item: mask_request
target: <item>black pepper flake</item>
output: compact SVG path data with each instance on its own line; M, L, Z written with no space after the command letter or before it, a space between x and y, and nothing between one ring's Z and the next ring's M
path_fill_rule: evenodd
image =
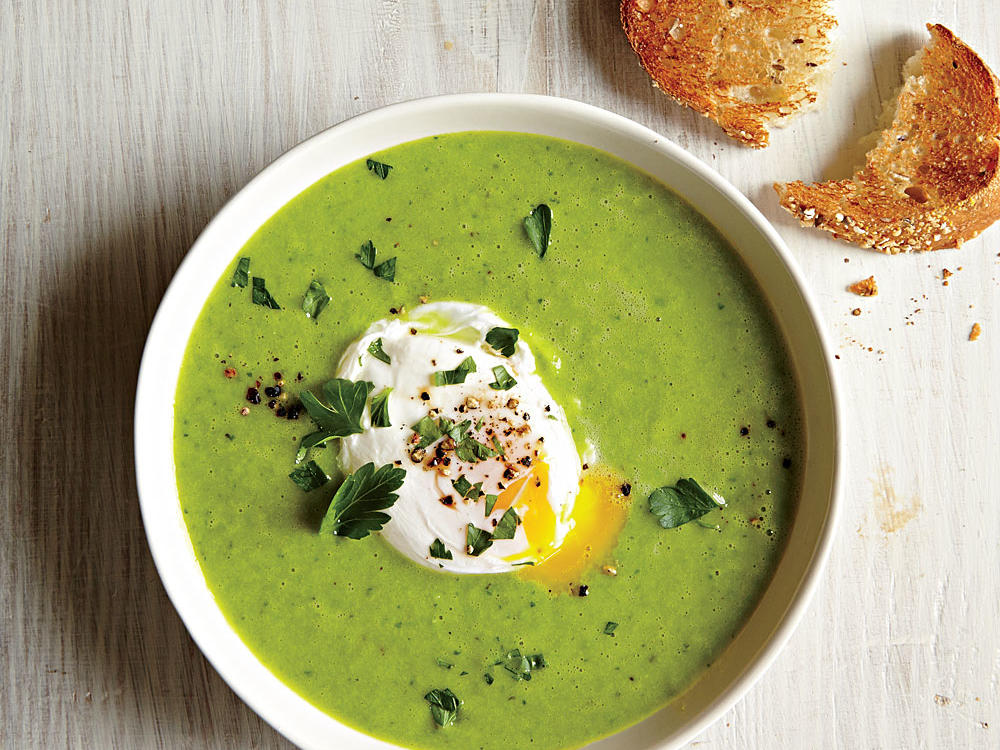
M439 500L441 504L447 506L452 506L454 503L454 498L450 495L442 496Z
M749 435L750 431L748 427L744 426L740 428L740 435L745 437Z
M589 469L589 464L585 463L582 465L582 469L585 470Z
M286 415L289 420L297 420L299 417L303 407L300 403L296 403L287 407L287 413Z
M274 409L277 403L275 399L271 399L273 400L268 401L267 405L269 409Z
M252 404L256 405L260 403L261 399L259 391L255 388L250 387L252 388L248 388L246 395L246 400Z
M282 374L279 372L274 372L273 375L274 381L278 381L282 380Z
M394 315L398 314L398 312L397 308L393 307L390 307L389 310L390 314Z
M269 386L264 388L264 394L269 398L276 398L281 394L282 390L279 386Z
M589 595L589 585L581 584L578 589L578 596L585 597Z
M632 487L630 483L626 482L621 485L621 491L622 495L628 497L631 493Z
M791 467L792 462L790 458L787 457L783 459L782 464L783 468L787 469Z
M304 378L303 373L299 371L296 377L296 381L301 382Z
M430 399L429 393L425 391L424 391L420 393L420 396L421 400L426 401Z
M416 335L417 334L417 330L415 327L411 327L408 332L412 335Z
M286 416L287 412L287 411L284 406L278 406L276 410L276 416L280 417L282 418Z
M770 429L774 429L776 426L776 421L772 419L768 419L766 423L766 426Z

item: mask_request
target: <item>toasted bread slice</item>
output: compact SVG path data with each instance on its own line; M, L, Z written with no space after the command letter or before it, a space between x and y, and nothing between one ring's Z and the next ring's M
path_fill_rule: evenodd
M798 182L775 185L782 206L799 218L803 224L819 227L844 240L890 254L957 247L1000 218L1000 178L997 173L1000 150L1000 104L998 98L998 80L978 55L942 25L928 25L932 40L907 63L891 126L883 131L877 144L866 156L866 165L851 178L808 185Z
M790 117L815 105L823 76L822 67L832 56L831 33L838 23L829 11L830 0L621 0L621 24L642 65L658 87L674 99L715 120L732 137L756 148L766 147L769 140L768 125L781 125Z

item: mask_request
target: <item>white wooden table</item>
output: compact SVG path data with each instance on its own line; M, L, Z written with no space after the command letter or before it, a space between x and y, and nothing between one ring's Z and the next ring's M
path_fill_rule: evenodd
M617 0L359 0L253 3L6 0L0 11L0 204L4 232L1 304L4 432L0 535L0 748L288 747L235 697L193 646L159 585L143 537L131 467L131 403L142 343L159 298L186 250L214 212L255 173L293 144L340 120L385 104L438 93L486 91L547 93L590 102L645 123L702 158L749 195L786 238L815 292L836 348L849 419L845 514L825 581L809 613L776 663L744 700L693 744L720 748L1000 748L1000 286L1000 225L959 250L909 257L881 257L800 229L779 210L769 185L774 179L842 177L861 155L855 140L874 127L882 99L892 95L902 62L925 40L924 21L943 21L1000 69L1000 31L993 0L842 0L840 49L833 84L822 110L775 134L770 149L756 153L727 140L713 124L673 104L651 87L618 28ZM844 286L874 273L881 293L870 301L851 296ZM983 325L980 341L966 340L973 322ZM944 267L956 273L944 287Z

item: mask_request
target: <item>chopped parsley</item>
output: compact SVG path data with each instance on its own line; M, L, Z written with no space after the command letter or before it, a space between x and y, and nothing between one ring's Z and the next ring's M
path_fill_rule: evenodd
M482 486L482 481L475 484L471 484L463 473L458 480L452 480L453 487L459 493L461 497L476 500L483 494L481 490Z
M347 477L338 489L332 500L320 527L320 533L346 537L352 539L361 539L382 528L390 520L390 516L380 511L390 508L399 497L394 492L402 486L406 471L389 463L376 470L373 463L369 462Z
M367 351L375 358L387 364L391 364L391 358L384 352L382 338L380 337L369 344Z
M319 488L328 482L329 478L316 462L310 460L309 462L293 470L288 476L299 488L306 492Z
M390 165L368 158L366 162L367 169L377 175L384 181L387 177L389 172L393 167Z
M436 420L429 416L425 416L410 429L420 435L421 439L416 446L419 448L425 448L435 442L442 437L444 433L441 421Z
M604 634L613 636L615 631L618 626L618 622L608 621L605 625L603 630Z
M496 381L488 385L495 390L509 390L515 386L518 382L508 372L504 366L500 365L491 368Z
M504 658L496 662L496 666L501 666L517 681L526 681L531 679L532 671L546 667L547 663L542 654L522 655L519 649L514 649L506 654Z
M376 252L376 250L372 242L369 238L361 247L359 252L355 256L361 263L364 267L370 270L374 269L374 263Z
M492 512L495 505L498 500L498 495L490 494L485 494L485 516L489 516Z
M451 551L447 550L444 544L439 538L435 538L429 548L430 556L434 558L451 560L453 559L453 555Z
M306 316L314 320L318 319L319 315L331 300L325 289L321 283L314 279L311 283L305 294L302 305L302 309Z
M666 486L655 489L649 496L649 511L657 517L659 524L666 529L675 528L698 518L725 505L725 501L720 495L710 495L693 478L681 479L673 486Z
M459 707L463 702L449 689L433 689L424 696L430 705L430 709L433 720L439 727L446 727L454 724L458 716Z
M493 537L490 532L480 529L469 523L467 526L467 544L466 553L472 556L478 556L492 545L493 541Z
M495 434L491 438L496 455L503 457L505 457L505 453L501 444Z
M457 457L461 460L468 463L473 463L487 459L497 455L492 448L481 443L476 440L470 435L465 435L460 441L456 443L455 452Z
M518 329L511 328L495 327L490 330L486 335L485 339L487 344L497 351L503 356L508 357L512 356L515 350L515 346L518 339L519 333Z
M445 669L452 669L454 665L446 660L440 658L436 658L435 661L437 665Z
M550 239L552 223L552 210L545 204L538 204L523 221L523 225L527 234L540 258L544 257L550 243Z
M433 373L432 384L438 386L460 384L464 383L468 374L477 371L476 363L472 357L468 355L454 370L438 371Z
M489 673L484 673L484 681L485 681L487 685L492 685L494 682L494 677Z
M396 257L392 257L374 267L373 272L376 277L392 282L395 277Z
M387 387L378 394L372 397L369 405L369 409L372 427L389 427L391 424L388 409L388 398L393 388Z
M508 508L495 528L493 534L493 539L514 539L517 526L520 522L520 519L513 508Z
M281 308L280 307L266 288L265 283L265 279L260 277L252 277L252 303L276 310Z
M250 257L241 257L234 272L231 283L231 287L245 288L248 284L249 279Z

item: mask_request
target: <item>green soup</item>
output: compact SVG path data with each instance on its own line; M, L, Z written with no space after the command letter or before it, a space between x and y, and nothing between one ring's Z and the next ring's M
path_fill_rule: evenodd
M465 132L408 143L374 156L393 167L385 180L358 161L321 179L269 219L241 251L282 309L252 304L251 290L229 284L237 259L207 301L188 345L176 395L175 457L180 498L194 548L214 598L247 645L277 676L318 708L366 733L410 747L555 748L582 744L635 723L677 697L726 647L755 606L773 573L796 509L801 445L801 410L783 340L752 278L717 231L661 183L610 155L569 142L522 134ZM521 574L455 575L420 567L400 555L376 534L356 542L317 533L337 482L305 494L289 480L298 440L314 428L306 415L292 421L246 399L248 386L271 386L278 372L294 396L331 378L341 353L373 321L417 305L420 297L484 304L523 332L535 352L546 386L567 411L576 441L593 443L603 464L629 480L632 501L625 526L612 548L616 576L592 568L585 577L589 597L550 589ZM689 477L725 496L729 504L677 529L664 530L647 508L652 489ZM541 259L526 236L521 219L543 201L554 213L551 246ZM433 688L449 688L464 702L452 726L436 727L424 697ZM354 257L370 238L383 258L398 256L395 282L378 279ZM521 681L496 663L512 650L544 655L546 666ZM301 311L302 297L313 278L321 281L333 300L315 322ZM335 446L314 456L327 473L337 476Z

